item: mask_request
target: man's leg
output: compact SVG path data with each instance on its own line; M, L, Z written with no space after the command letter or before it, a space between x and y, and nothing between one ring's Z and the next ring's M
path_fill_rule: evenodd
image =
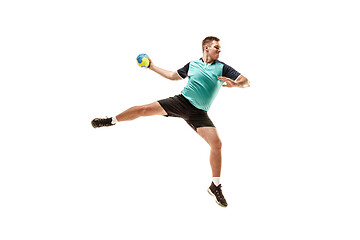
M213 181L208 189L209 194L215 197L218 204L223 207L227 207L228 205L226 200L224 196L223 195L221 188L221 184L215 184L214 180L217 179L219 180L221 172L221 150L222 144L215 127L199 127L201 128L197 128L197 131L200 136L209 144L211 149L210 152L210 162L212 170L213 180Z
M201 128L197 128L197 133L209 144L211 149L210 152L210 163L212 171L212 176L215 177L220 177L221 171L221 160L222 162L221 154L221 150L222 144L217 131L215 127L199 127Z
M155 102L150 104L139 106L135 106L128 109L121 113L116 116L116 120L120 122L121 121L128 121L133 120L139 117L147 116L160 115L167 115L166 111L164 110L158 102Z
M133 120L139 117L147 116L160 115L167 115L166 111L163 108L159 103L160 102L155 102L150 104L139 106L135 106L128 109L116 116L116 120L115 122L115 118L95 118L91 123L94 128L105 127L112 126L116 124L116 122Z

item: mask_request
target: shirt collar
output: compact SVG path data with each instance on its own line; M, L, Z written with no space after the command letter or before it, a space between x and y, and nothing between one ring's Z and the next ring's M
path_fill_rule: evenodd
M210 64L212 65L218 62L218 60L215 60L214 63ZM198 59L201 60L204 64L205 62L203 60L203 58ZM207 62L206 64L208 64Z

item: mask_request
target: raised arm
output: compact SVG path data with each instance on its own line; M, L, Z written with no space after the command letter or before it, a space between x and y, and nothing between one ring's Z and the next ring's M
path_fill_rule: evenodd
M155 65L151 59L149 57L150 63L149 69L157 73L163 77L168 79L171 80L182 80L182 79L177 72L171 71L166 70L156 66Z

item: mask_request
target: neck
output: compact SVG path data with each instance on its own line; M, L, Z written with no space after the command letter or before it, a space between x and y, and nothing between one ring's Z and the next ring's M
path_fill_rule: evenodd
M203 56L203 60L205 63L212 64L214 63L214 59L213 59L208 55L204 53Z

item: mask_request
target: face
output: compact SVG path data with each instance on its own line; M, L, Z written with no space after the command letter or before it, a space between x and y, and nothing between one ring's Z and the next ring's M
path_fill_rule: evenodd
M205 46L205 50L207 51L209 55L212 59L217 60L219 57L219 55L221 51L221 47L219 43L219 42L214 40L211 45L209 48L209 46Z

